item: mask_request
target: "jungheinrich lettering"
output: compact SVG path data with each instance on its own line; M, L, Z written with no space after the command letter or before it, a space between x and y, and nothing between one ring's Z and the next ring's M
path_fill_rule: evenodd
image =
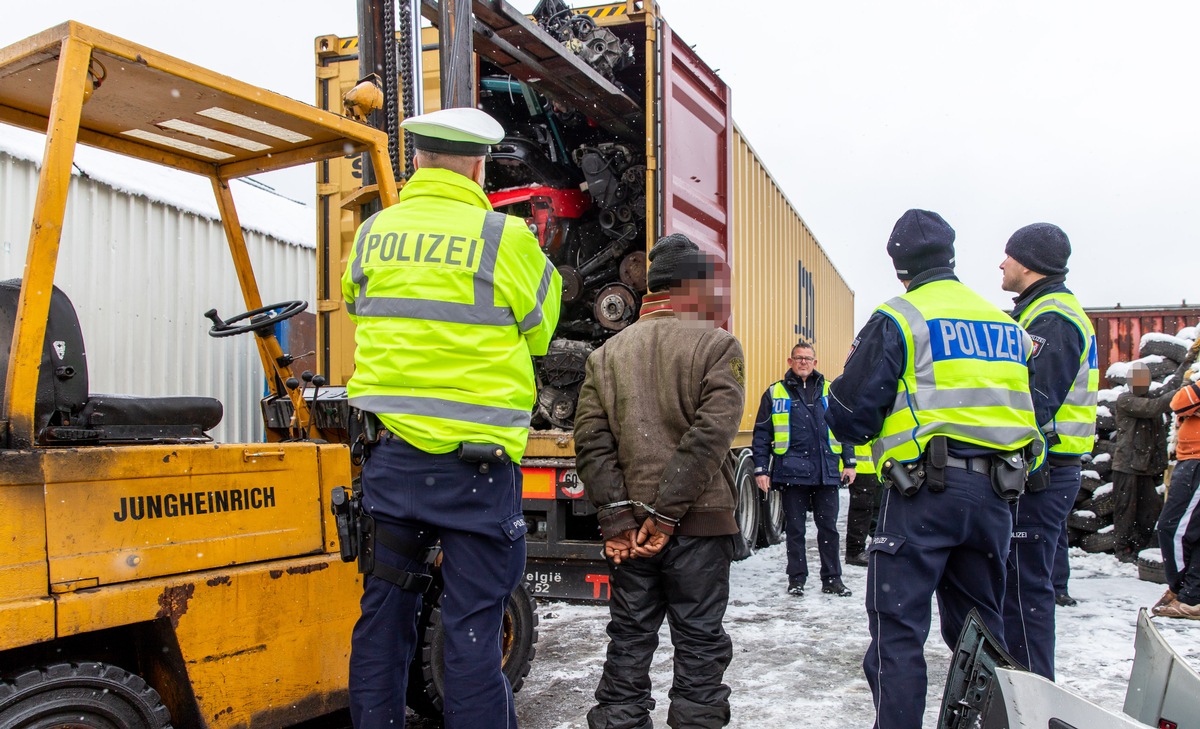
M437 264L473 270L477 263L477 251L481 243L481 239L432 233L400 233L391 232L384 234L371 234L367 236L362 252L362 264L381 263Z
M276 504L274 487L255 487L251 488L173 493L162 495L120 496L118 507L113 513L114 521L119 522L211 514L252 509L274 508Z

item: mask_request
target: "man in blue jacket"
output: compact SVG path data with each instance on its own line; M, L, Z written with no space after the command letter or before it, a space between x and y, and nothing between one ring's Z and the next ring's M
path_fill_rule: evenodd
M842 465L842 449L833 438L825 422L828 384L823 375L814 369L817 361L812 345L802 340L792 348L785 377L764 391L757 415L752 444L757 486L766 493L772 485L783 490L787 553L788 593L802 596L808 573L805 545L807 511L811 509L817 529L821 568L822 592L847 597L853 593L841 582L841 564L839 560L839 537L836 525L839 507L838 485L843 481L850 484L855 476L855 463L852 451L845 452L846 462Z

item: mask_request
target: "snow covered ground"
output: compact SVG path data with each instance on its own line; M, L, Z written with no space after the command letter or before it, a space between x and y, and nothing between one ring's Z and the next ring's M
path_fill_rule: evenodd
M725 678L732 690L733 727L765 729L799 726L818 728L869 727L874 718L870 693L861 670L861 659L869 640L864 603L865 567L845 566L843 579L855 595L843 599L813 591L800 599L786 595L785 556L783 544L763 550L732 568L730 604L725 624L733 639L735 656ZM1121 564L1110 554L1091 555L1073 548L1070 591L1080 602L1075 608L1058 608L1057 682L1111 710L1120 711L1133 658L1138 607L1152 605L1163 592L1163 586L1138 580L1136 565ZM605 656L607 607L542 601L537 656L525 685L516 698L523 729L586 729L586 716ZM940 640L935 616L926 650L929 680L925 726L935 727L950 651ZM1170 645L1194 667L1200 667L1200 621L1155 619ZM665 727L672 666L669 634L664 624L652 673L656 701L655 726ZM814 585L818 559L810 520L808 557ZM843 534L847 494L843 491L842 522ZM428 726L417 720L411 726Z

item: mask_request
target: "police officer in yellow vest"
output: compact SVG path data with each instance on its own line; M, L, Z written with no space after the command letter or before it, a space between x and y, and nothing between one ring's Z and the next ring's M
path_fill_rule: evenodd
M882 485L877 476L870 443L853 447L855 462L855 478L849 483L850 499L847 514L845 561L847 565L867 566L866 549L867 539L874 534L878 512L882 495Z
M868 549L867 604L871 642L862 664L875 701L877 729L917 729L922 726L927 684L923 647L931 622L931 597L937 595L943 640L953 648L970 609L977 609L988 629L1003 641L1002 613L1005 573L1012 523L1010 504L1023 489L1026 473L1025 453L1038 437L1028 379L1029 337L1009 316L958 281L954 274L954 231L938 214L922 210L908 210L895 225L886 247L906 292L878 307L854 342L842 376L832 383L826 419L839 442L858 446L874 439L873 456L886 486L876 532Z
M350 709L355 727L404 727L407 670L416 648L417 619L429 581L427 565L432 544L440 539L445 672L444 715L447 728L516 727L511 688L501 671L501 625L507 597L523 578L526 526L521 511L521 462L536 394L532 356L545 354L560 313L561 279L522 220L494 212L482 189L488 145L502 140L503 128L483 111L459 107L410 118L401 124L414 138L416 172L402 189L397 204L367 219L358 230L341 285L347 309L356 326L355 371L347 386L350 405L377 416L385 428L362 469L362 508L373 520L374 563L365 577L360 619L354 628L350 664Z
M1080 487L1081 455L1093 450L1098 382L1096 339L1089 317L1064 283L1071 247L1068 237L1057 225L1037 223L1018 229L1006 243L1002 288L1016 294L1013 316L1033 340L1030 381L1037 421L1047 442L1049 454L1044 467L1030 476L1024 496L1013 506L1014 524L1008 567L1005 606L1005 636L1010 654L1033 672L1054 680L1054 665L1056 592L1052 577L1056 561L1066 564L1066 521Z
M765 493L773 486L782 490L786 534L788 594L802 597L808 574L806 551L806 523L808 510L812 512L817 534L822 592L848 598L853 593L842 583L837 526L839 503L838 483L853 481L855 474L853 453L843 453L843 448L831 435L825 421L829 383L815 367L817 360L812 345L802 340L794 345L787 360L789 367L784 376L765 391L761 399L752 438L752 450L757 485Z

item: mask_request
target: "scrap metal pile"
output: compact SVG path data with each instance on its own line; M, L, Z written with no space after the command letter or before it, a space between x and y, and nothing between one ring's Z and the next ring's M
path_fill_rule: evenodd
M503 124L509 134L493 147L487 173L489 198L496 209L525 219L563 278L562 316L548 355L534 360L540 389L533 427L571 429L587 356L608 338L634 322L646 287L645 233L646 229L645 150L641 141L622 139L594 125L582 111L562 107L525 83L504 75L488 75L488 64L483 65L479 104ZM540 26L597 71L618 85L623 85L621 73L634 63L633 45L597 26L589 16L575 14L558 0L548 0L533 12Z

